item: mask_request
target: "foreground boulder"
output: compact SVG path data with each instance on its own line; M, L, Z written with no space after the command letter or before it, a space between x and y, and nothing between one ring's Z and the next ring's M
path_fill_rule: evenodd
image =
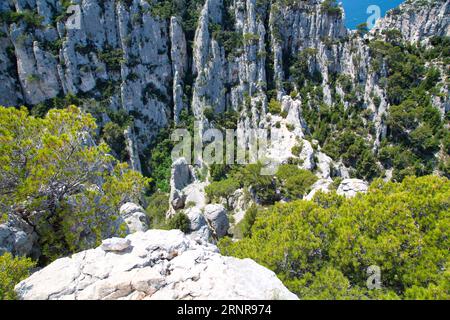
M221 256L214 245L201 245L184 235L181 231L175 230L168 231L150 230L145 233L141 232L130 235L122 243L118 240L108 241L101 247L81 252L70 257L59 259L18 284L15 289L19 298L27 300L38 299L87 299L91 300L106 299L277 299L298 299L295 295L287 290L273 272L259 265L252 260ZM119 243L121 251L114 250Z

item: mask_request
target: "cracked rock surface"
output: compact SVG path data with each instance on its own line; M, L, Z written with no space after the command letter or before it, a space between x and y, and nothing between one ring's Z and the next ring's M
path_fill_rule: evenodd
M168 231L150 230L144 233L140 232L128 236L125 241L130 245L120 251L105 251L100 247L78 253L70 257L59 259L18 284L15 289L20 299L29 300L39 299L44 300L71 299L83 300L116 299L246 299L297 299L296 295L288 291L273 272L259 265L252 260L221 256L214 245L202 245L184 235L181 231L175 230Z

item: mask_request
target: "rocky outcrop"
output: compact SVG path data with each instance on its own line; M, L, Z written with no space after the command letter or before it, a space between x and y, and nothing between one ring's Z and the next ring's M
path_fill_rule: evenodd
M171 172L170 187L171 189L169 198L169 202L172 210L170 211L169 215L175 210L181 209L185 207L186 196L183 189L192 183L194 179L191 167L187 163L186 159L180 158L173 162Z
M18 284L15 289L19 298L26 300L56 300L60 299L95 300L120 299L138 300L145 299L215 299L219 300L234 299L298 299L295 295L287 290L273 272L248 259L243 260L221 256L214 245L201 245L187 237L178 230L166 231L152 230L145 233L139 232L120 240L106 240L101 247L81 252L70 257L59 259Z
M120 215L123 219L127 225L130 233L141 231L146 232L149 228L150 222L148 217L146 214L144 209L140 206L134 203L128 202L121 206L120 211Z
M400 31L403 38L408 41L413 42L422 41L434 36L450 36L450 1L446 0L436 0L426 1L407 1L396 8L389 11L384 19L379 19L373 31L375 33L380 33L384 30L391 30L395 29Z
M219 204L208 204L204 209L204 216L214 235L216 239L223 237L227 234L229 226L229 220L228 222L227 212L223 206Z
M185 214L189 218L190 222L190 232L189 236L196 241L200 243L208 243L210 240L211 232L203 213L203 210L196 206L184 210Z
M48 103L47 99L73 94L82 97L82 106L89 111L98 108L99 102L111 112L122 110L134 117L133 141L141 154L162 127L167 126L172 112L168 103L172 100L171 84L173 77L169 41L172 34L174 41L181 41L183 35L176 30L170 35L168 21L151 15L151 6L148 1L134 0L125 2L112 0L77 0L71 2L79 7L79 17L80 25L73 27L68 24L73 20L65 12L66 8L58 0L44 0L26 1L18 0L2 3L1 11L34 12L37 21L28 23L21 19L16 22L7 21L0 23L0 75L3 85L0 91L0 104L10 105ZM177 84L182 74L181 68L174 68ZM186 53L179 49L181 59L186 59ZM1 90L8 89L3 95Z
M311 190L305 198L305 200L312 200L317 192L321 191L326 193L329 192L329 188L333 181L333 180L329 178L327 179L320 179L314 183L311 187Z
M173 102L174 106L173 110L175 123L178 123L180 114L183 108L187 107L183 101L184 88L184 81L188 66L188 61L187 48L185 36L182 28L180 19L176 17L171 17L170 22L171 55L171 59L173 68Z
M229 200L228 203L229 208L232 210L233 222L234 226L238 224L244 217L247 209L254 203L250 196L249 197L250 192L248 192L248 195L242 188L235 191Z
M0 225L0 255L6 252L9 252L15 256L30 256L36 259L41 254L37 243L38 237L33 228L22 219L14 214L10 214L6 222Z
M358 193L365 193L367 192L369 187L368 183L362 180L358 179L344 179L339 186L337 190L337 194L342 195L346 197L353 197Z
M205 189L207 183L199 181L196 177L193 167L187 164L187 161L183 158L179 158L172 164L171 183L171 189L169 199L169 210L167 214L168 219L177 212L182 212L187 215L191 223L191 232L190 236L194 239L198 239L201 241L209 241L211 236L216 240L226 235L229 227L227 213L223 205L207 204Z
M119 252L123 251L131 246L131 242L129 239L119 238L109 238L111 239L107 239L103 240L101 247L103 251L107 252L111 251L112 252Z
M207 205L207 200L205 190L206 182L201 182L197 177L193 166L189 165L183 157L173 161L170 184L171 188L169 198L169 209L167 213L167 218L171 217L178 212L183 212L189 219L191 224L190 229L190 237L202 242L214 241L227 234L228 224L227 212L222 205Z

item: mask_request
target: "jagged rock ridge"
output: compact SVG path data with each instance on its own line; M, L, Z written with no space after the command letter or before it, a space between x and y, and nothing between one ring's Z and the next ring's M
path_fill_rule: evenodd
M139 232L129 236L125 239L116 238L105 240L101 247L81 252L70 257L59 259L20 283L15 288L20 299L30 300L87 299L91 300L110 299L131 299L135 300L148 299L215 299L219 300L236 299L298 299L295 295L288 291L274 273L249 259L242 260L230 257L221 256L214 245L202 245L188 238L178 230L166 231L152 230L145 233Z
M212 108L214 112L221 113L225 110L247 110L238 122L241 129L258 126L267 111L267 90L275 89L280 100L285 93L282 83L288 79L286 72L290 57L307 49L315 49L318 53L310 62L309 68L322 74L325 103L333 103L329 85L330 73L335 72L349 76L355 84L364 87L363 104L372 111L376 131L375 146L383 136L385 129L382 117L387 107L384 90L379 86L380 76L369 71L370 55L364 41L345 28L343 16L323 12L320 0L296 1L286 5L276 2L259 2L255 0L224 1L220 0L182 1L185 5L195 3L198 16L197 26L193 39L187 39L181 18L173 16L169 20L156 16L153 11L156 1L75 0L71 3L81 5L81 29L69 29L65 23L67 16L60 1L52 0L10 0L2 3L0 11L33 12L43 18L34 27L20 19L16 22L6 21L1 24L0 44L2 88L0 92L0 103L6 105L36 105L56 96L71 94L82 96L86 109L103 113L102 120L109 121L106 110L124 110L134 117L134 126L127 136L131 161L135 168L141 169L137 153L141 155L160 129L173 120L177 121L181 110L189 106L196 117L203 120L205 129L209 124L202 114L206 108ZM374 32L398 27L405 38L411 41L420 41L430 35L449 35L449 1L435 1L418 9L414 5L407 4L380 21ZM218 39L222 31L229 32L241 40L231 51ZM375 107L374 96L382 98L379 106ZM192 73L193 79L188 85L185 77ZM192 94L188 93L187 86L192 86ZM344 94L338 85L337 94ZM188 41L193 41L189 50Z

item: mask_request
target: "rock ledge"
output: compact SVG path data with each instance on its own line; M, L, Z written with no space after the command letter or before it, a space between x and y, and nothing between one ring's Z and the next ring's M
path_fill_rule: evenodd
M81 252L70 257L59 259L18 284L15 289L19 298L26 300L48 300L71 299L81 300L122 299L241 299L298 299L295 295L287 290L273 272L259 265L252 260L221 256L214 245L202 245L191 239L178 230L165 231L157 230L150 230L129 235L124 241L129 247L123 251L105 251L100 247Z

